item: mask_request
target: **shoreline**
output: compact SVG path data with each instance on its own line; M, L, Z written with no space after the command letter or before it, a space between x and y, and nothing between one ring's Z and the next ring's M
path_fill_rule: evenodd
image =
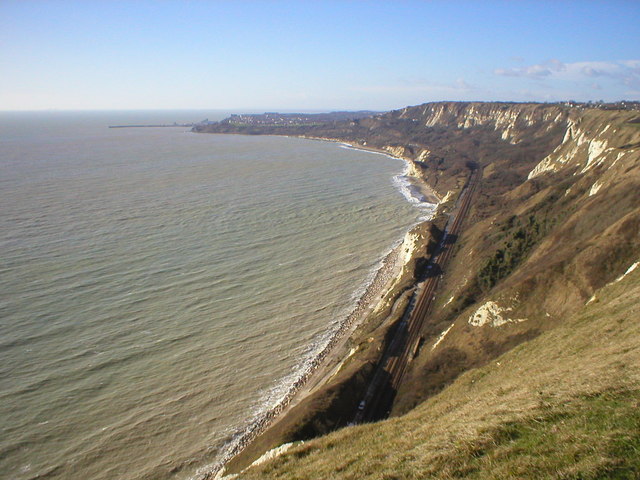
M340 349L366 319L368 315L379 308L383 300L392 290L404 269L420 246L412 243L407 247L406 242L409 233L417 225L428 221L434 217L439 204L427 202L426 198L441 200L421 179L416 179L433 196L412 201L402 189L402 185L395 184L407 201L420 209L420 204L429 205L429 218L421 217L418 221L413 223L382 257L360 288L355 290L356 294L361 291L349 312L340 323L337 329L329 333L321 342L326 342L304 362L298 375L275 405L256 414L245 428L240 427L239 431L223 448L224 452L216 462L200 468L193 478L205 480L224 478L225 467L227 463L242 452L251 442L284 417L289 410L326 383L337 373L350 354L343 358L338 358ZM404 161L406 167L402 174L393 177L395 183L395 177L416 178L409 175L411 168L411 160L393 155L387 151L351 145L345 142L331 139L306 137L295 137L310 140L329 141L343 145L347 148L386 156L391 159ZM403 247L410 250L402 252Z
M389 150L383 148L371 147L364 145L357 145L345 141L322 137L299 136L290 138L300 138L309 140L324 141L339 144L342 148L382 155L394 160L399 160L404 162L406 166L405 171L392 178L397 179L401 177L410 181L410 186L401 185L399 188L407 200L411 203L422 203L434 205L432 218L435 214L436 207L443 201L439 194L434 190L423 180L410 172L415 172L415 161L409 158L395 154ZM406 195L402 189L406 188L410 191L414 188L418 190L422 199L417 199L416 195ZM410 198L416 199L415 201Z

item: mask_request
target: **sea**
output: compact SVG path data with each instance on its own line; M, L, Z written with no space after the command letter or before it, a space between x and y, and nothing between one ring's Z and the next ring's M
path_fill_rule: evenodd
M196 134L186 127L109 129L114 124L167 124L222 119L228 112L185 111L61 112L0 112L0 479L37 479L195 479L218 461L230 444L266 410L276 405L348 315L387 254L410 227L433 210L410 190L401 161L327 142L284 137Z

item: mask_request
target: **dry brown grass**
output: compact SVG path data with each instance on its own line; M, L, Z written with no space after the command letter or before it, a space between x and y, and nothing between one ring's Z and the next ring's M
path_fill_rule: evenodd
M637 478L640 461L640 306L640 268L621 280L598 291L597 300L586 306L560 326L512 350L486 366L463 374L449 387L405 416L378 423L348 428L296 447L274 461L244 473L241 478L315 479L524 478Z

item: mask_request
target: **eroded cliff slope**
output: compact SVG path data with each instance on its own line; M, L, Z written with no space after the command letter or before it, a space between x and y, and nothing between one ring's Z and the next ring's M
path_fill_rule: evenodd
M439 306L429 320L423 332L425 347L413 363L408 379L398 393L394 410L396 414L404 412L440 390L464 370L483 364L519 344L555 327L591 299L597 290L621 275L640 258L640 129L636 121L637 113L590 110L571 110L560 116L549 115L553 124L562 124L564 131L562 139L546 156L507 163L499 159L483 161L483 180L466 229L455 246L458 250L447 270L438 299Z

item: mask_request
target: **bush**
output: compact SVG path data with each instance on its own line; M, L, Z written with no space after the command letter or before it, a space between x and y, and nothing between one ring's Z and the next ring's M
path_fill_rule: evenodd
M529 215L525 220L521 219L515 216L509 217L502 229L506 233L507 238L502 247L496 250L494 254L478 272L478 282L481 288L485 291L489 290L501 280L506 277L518 267L526 258L537 243L550 229L553 223L546 218L540 220L534 215Z

